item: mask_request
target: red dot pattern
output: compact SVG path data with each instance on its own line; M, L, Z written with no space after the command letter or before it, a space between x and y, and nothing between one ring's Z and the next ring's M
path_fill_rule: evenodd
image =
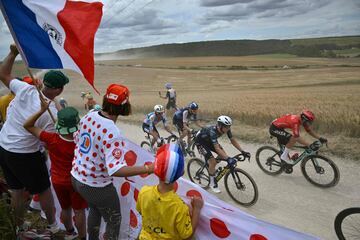
M137 201L139 192L138 189L135 188L134 191L134 198L137 203Z
M130 210L130 225L132 228L136 228L138 224L138 221L136 216L134 212L132 211L134 210Z
M129 193L130 189L130 183L128 182L124 182L121 186L120 192L123 197L127 195Z
M202 199L204 198L202 197L201 193L196 190L189 190L186 194L186 196L190 198L194 196L196 196Z
M269 240L267 238L262 235L258 234L252 234L249 239L250 240Z
M227 238L231 233L228 229L225 223L221 220L217 218L214 218L210 219L210 226L211 230L217 237L222 238Z
M124 157L126 162L128 166L132 166L135 165L137 158L137 156L135 152L131 150L127 152L126 153Z

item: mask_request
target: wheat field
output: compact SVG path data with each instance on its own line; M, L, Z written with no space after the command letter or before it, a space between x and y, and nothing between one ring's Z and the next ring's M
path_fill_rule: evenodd
M334 147L330 151L338 155L344 155L359 159L360 153L358 149L360 135L360 58L331 59L317 58L296 58L292 56L272 55L268 56L232 57L217 57L121 60L96 62L95 84L102 95L95 95L95 99L100 102L107 86L111 83L118 83L126 85L130 88L134 115L130 120L141 121L144 115L151 110L155 104L165 104L165 100L158 98L158 91L164 91L164 85L167 81L172 83L178 94L178 105L183 106L192 101L198 102L200 106L200 117L213 122L219 114L229 115L234 119L235 127L240 129L241 135L245 140L262 141L268 136L267 130L270 122L275 118L287 113L298 113L305 108L310 109L316 114L315 130L332 140ZM77 73L68 72L71 78L71 82L65 89L63 95L71 105L83 109L83 104L80 97L80 91L94 91ZM195 69L202 66L251 66L260 69L240 70L211 70ZM24 73L22 66L18 64L15 69L18 74ZM262 66L276 66L276 69L270 70ZM193 70L183 70L184 66L192 66ZM291 67L285 69L278 67L284 65Z

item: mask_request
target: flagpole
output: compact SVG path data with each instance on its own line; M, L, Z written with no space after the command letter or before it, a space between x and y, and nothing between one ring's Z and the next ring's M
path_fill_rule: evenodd
M40 99L43 100L44 100L44 97L42 93L39 88L39 85L36 83L38 83L35 79L30 68L27 65L26 68L29 74L32 79L32 80L35 84L35 86L39 94ZM53 122L55 123L56 121L49 107L48 106L47 110Z

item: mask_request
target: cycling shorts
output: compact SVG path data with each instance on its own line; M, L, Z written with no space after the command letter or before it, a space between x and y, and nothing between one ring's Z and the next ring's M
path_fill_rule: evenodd
M176 100L174 99L169 99L168 103L166 104L166 108L168 111L171 107L172 108L176 109Z
M151 129L150 131L150 125L149 125L145 123L143 123L142 128L145 133L150 133ZM155 126L153 126L153 131L155 131L159 136L159 133Z
M195 144L200 154L202 154L205 158L206 162L207 161L211 158L215 158L214 157L212 153L212 152L216 152L213 144L211 143L206 142L200 138L198 137L196 137L195 140Z
M285 145L291 140L289 139L293 136L291 134L283 129L277 127L272 124L271 125L269 129L269 133L273 136L276 137L279 143L283 145Z
M173 124L177 129L178 131L182 131L184 130L184 126L183 121L182 119L176 119L174 116L173 120Z

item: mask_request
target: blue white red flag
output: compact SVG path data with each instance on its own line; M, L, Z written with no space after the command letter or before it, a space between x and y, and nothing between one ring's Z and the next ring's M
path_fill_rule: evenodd
M82 74L87 81L94 87L94 38L102 17L102 8L103 4L99 2L61 0L0 0L0 6L5 19L16 42L22 56L28 67L40 69L70 69Z

